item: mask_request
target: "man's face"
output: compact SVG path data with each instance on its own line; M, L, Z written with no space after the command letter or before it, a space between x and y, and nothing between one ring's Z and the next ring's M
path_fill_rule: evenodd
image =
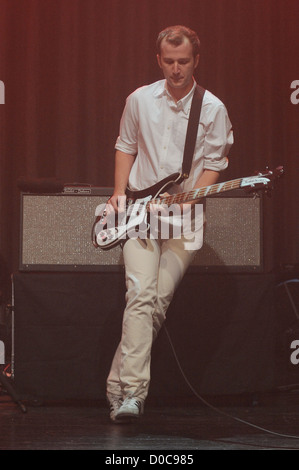
M199 58L198 54L194 59L192 46L189 40L185 38L183 43L179 46L175 46L163 39L161 45L161 55L157 55L158 63L163 72L169 91L180 98L186 95L191 90L193 83L192 79L194 71L198 64Z

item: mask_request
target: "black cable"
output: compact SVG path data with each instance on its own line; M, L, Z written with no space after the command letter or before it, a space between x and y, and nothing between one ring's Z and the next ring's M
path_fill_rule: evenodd
M244 424L276 436L290 438L295 439L299 439L299 436L290 435L286 434L279 433L254 424L225 412L211 404L198 394L192 385L187 378L181 366L178 358L173 344L168 331L164 323L164 328L170 345L174 355L176 362L183 377L189 387L196 397L201 401L208 407L214 411L227 417L235 420Z

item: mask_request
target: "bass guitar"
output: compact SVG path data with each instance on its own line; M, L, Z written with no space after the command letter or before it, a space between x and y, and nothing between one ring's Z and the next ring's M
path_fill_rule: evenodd
M232 180L194 189L190 191L163 196L163 193L170 187L181 182L184 179L181 173L175 173L164 179L158 183L144 190L134 191L127 189L126 194L126 208L120 213L107 215L106 206L105 204L98 206L96 212L96 217L92 229L92 242L95 247L99 247L105 250L112 248L128 237L132 231L136 231L136 227L143 226L144 230L148 230L148 215L150 211L150 206L154 204L156 207L163 206L171 207L173 205L199 201L205 198L225 192L238 189L242 189L248 192L268 191L272 189L274 180L283 175L284 171L282 165L273 170L268 170L263 173L258 173L254 176L245 177Z

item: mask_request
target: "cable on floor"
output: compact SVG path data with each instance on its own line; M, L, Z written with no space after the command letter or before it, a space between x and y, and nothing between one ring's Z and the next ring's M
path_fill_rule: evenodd
M164 323L163 327L165 331L175 359L179 369L185 381L195 396L203 403L214 411L227 417L234 420L246 425L265 432L276 436L290 438L295 439L299 439L299 436L285 434L273 431L257 425L232 415L221 410L207 401L200 395L196 391L186 376L183 370L177 355L172 341L169 333Z

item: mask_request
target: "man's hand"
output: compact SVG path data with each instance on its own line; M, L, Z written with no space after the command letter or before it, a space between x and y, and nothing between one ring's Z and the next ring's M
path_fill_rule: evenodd
M107 215L108 215L114 212L120 213L125 211L126 205L126 196L127 195L114 193L107 202L106 209L106 211Z

